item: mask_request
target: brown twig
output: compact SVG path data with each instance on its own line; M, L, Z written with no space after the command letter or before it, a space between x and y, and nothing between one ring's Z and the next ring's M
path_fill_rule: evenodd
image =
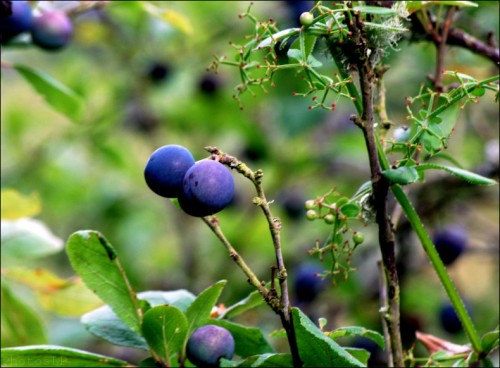
M450 27L446 41L448 45L456 46L468 49L470 51L489 59L498 67L500 67L500 53L498 48L492 40L493 39L492 32L489 33L487 42L484 42L467 33L461 29L457 28L452 28ZM414 26L413 29L413 35L414 39L422 39L434 41L435 40L433 32L434 27L433 23L429 20L427 26L422 23L422 17L418 17L418 12L411 15L411 19ZM428 19L428 17L423 17L424 21Z
M281 239L280 235L281 225L279 218L273 217L270 208L269 203L266 198L262 184L263 173L262 170L252 171L247 165L240 161L235 157L222 152L216 147L204 147L211 154L211 158L218 161L232 169L234 169L247 178L254 184L257 194L253 199L253 203L261 208L268 222L275 251L280 289L280 294L279 298L274 292L261 293L268 304L280 317L283 326L287 334L292 357L295 367L302 367L302 361L300 360L292 318L291 307L289 300L287 281L287 272L285 267L281 249ZM216 234L232 254L237 254L219 229ZM204 221L212 228L208 219L204 218ZM252 271L248 268L245 272L247 275ZM256 286L254 282L251 283Z
M373 192L373 207L376 211L376 219L379 229L379 241L384 269L387 280L387 303L386 318L389 340L387 344L392 361L395 366L404 366L404 362L399 323L399 282L396 268L395 245L394 235L387 208L387 200L389 188L389 183L382 175L377 150L374 123L374 87L376 83L376 75L372 67L373 61L369 55L376 55L374 51L369 48L363 24L359 14L352 14L353 22L349 22L348 27L353 36L341 46L328 43L333 57L336 53L335 48L340 47L351 63L357 67L362 99L362 116L357 115L352 117L354 123L363 131L369 159Z

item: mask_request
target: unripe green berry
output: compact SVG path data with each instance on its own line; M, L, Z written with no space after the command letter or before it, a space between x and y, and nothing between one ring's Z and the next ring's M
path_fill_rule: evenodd
M316 219L317 217L317 215L316 211L315 211L311 209L311 210L306 211L306 218L311 221Z
M309 26L313 23L314 19L314 15L312 13L308 12L303 12L300 16L300 23L305 26Z
M305 203L305 207L307 210L311 210L315 208L316 204L314 200L307 200Z
M333 214L329 213L324 216L324 221L328 224L333 224L335 221L335 216Z
M364 242L364 236L362 232L355 232L352 237L353 240L356 245L360 244Z

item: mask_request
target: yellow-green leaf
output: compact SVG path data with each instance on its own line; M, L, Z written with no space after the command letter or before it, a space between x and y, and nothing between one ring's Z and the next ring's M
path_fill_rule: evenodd
M28 195L24 195L11 188L1 189L1 220L16 220L25 217L32 217L41 212L41 202L37 193L32 193Z

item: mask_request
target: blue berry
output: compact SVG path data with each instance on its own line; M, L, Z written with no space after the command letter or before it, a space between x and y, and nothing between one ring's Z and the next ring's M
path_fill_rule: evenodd
M190 215L198 217L206 216L217 213L227 206L232 200L234 193L234 180L229 170L222 164L213 160L206 159L199 161L189 168L184 177L182 195L178 197L181 208Z
M226 329L215 325L206 325L194 331L187 342L186 354L189 360L198 367L215 367L219 366L219 359L224 358L230 360L234 354L235 344L234 339L230 332Z
M445 265L450 265L467 249L468 234L466 230L460 226L452 225L435 233L433 241L435 245L436 249Z
M190 151L184 147L179 145L166 145L153 152L146 165L144 173L145 179L147 184L152 191L161 196L169 198L175 198L181 195L184 176L190 167L194 165L195 161Z
M323 289L325 285L325 281L317 275L323 272L323 268L313 262L307 262L299 265L295 270L293 280L295 295L298 302L312 302L319 294Z
M71 40L73 33L73 25L66 13L59 11L48 11L34 18L32 28L31 30L32 40L35 45L47 50L57 50L67 45Z
M2 43L4 43L16 36L31 29L33 20L32 19L32 10L28 2L29 1L12 1L12 6L11 8L12 12L9 16L1 18L0 29Z
M446 304L441 307L439 313L439 320L441 325L443 329L449 333L454 334L459 333L462 329L462 325L452 305L450 304Z

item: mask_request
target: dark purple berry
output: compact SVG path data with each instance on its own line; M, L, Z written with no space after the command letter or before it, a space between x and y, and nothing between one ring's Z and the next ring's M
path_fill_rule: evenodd
M169 64L164 62L154 62L149 65L149 66L146 72L146 74L148 78L152 83L159 84L166 80L169 76L171 72L171 68Z
M234 180L229 170L222 164L216 161L207 159L199 161L188 170L184 177L182 195L179 196L179 204L184 211L192 216L201 217L217 213L227 206L232 200L234 193Z
M293 284L297 301L306 303L311 302L318 296L325 286L325 280L317 275L323 272L323 270L321 266L311 262L307 262L299 265L293 274Z
M212 95L217 92L220 83L218 79L213 75L204 75L199 81L199 88L202 93L208 95Z
M445 265L450 265L467 249L468 233L464 228L456 225L453 225L440 230L435 233L433 241L435 245L436 249Z
M198 367L217 367L221 358L224 358L230 360L234 354L235 344L234 339L230 332L226 329L215 325L206 325L194 331L187 342L186 354L189 360Z
M462 331L462 325L452 305L450 304L446 304L441 307L439 314L439 320L441 325L444 330L451 334L456 334Z
M33 25L31 31L33 43L41 48L48 50L57 50L67 45L71 40L73 33L73 26L71 20L64 12L58 11L48 11L33 19Z
M169 198L175 198L181 195L184 176L190 167L194 165L195 161L190 151L184 147L179 145L166 145L153 152L146 165L144 173L145 179L147 184L152 191L161 196Z
M32 14L32 10L28 2L29 1L11 1L11 12L6 14L2 14L0 25L0 30L2 44L16 36L31 29L33 20Z

